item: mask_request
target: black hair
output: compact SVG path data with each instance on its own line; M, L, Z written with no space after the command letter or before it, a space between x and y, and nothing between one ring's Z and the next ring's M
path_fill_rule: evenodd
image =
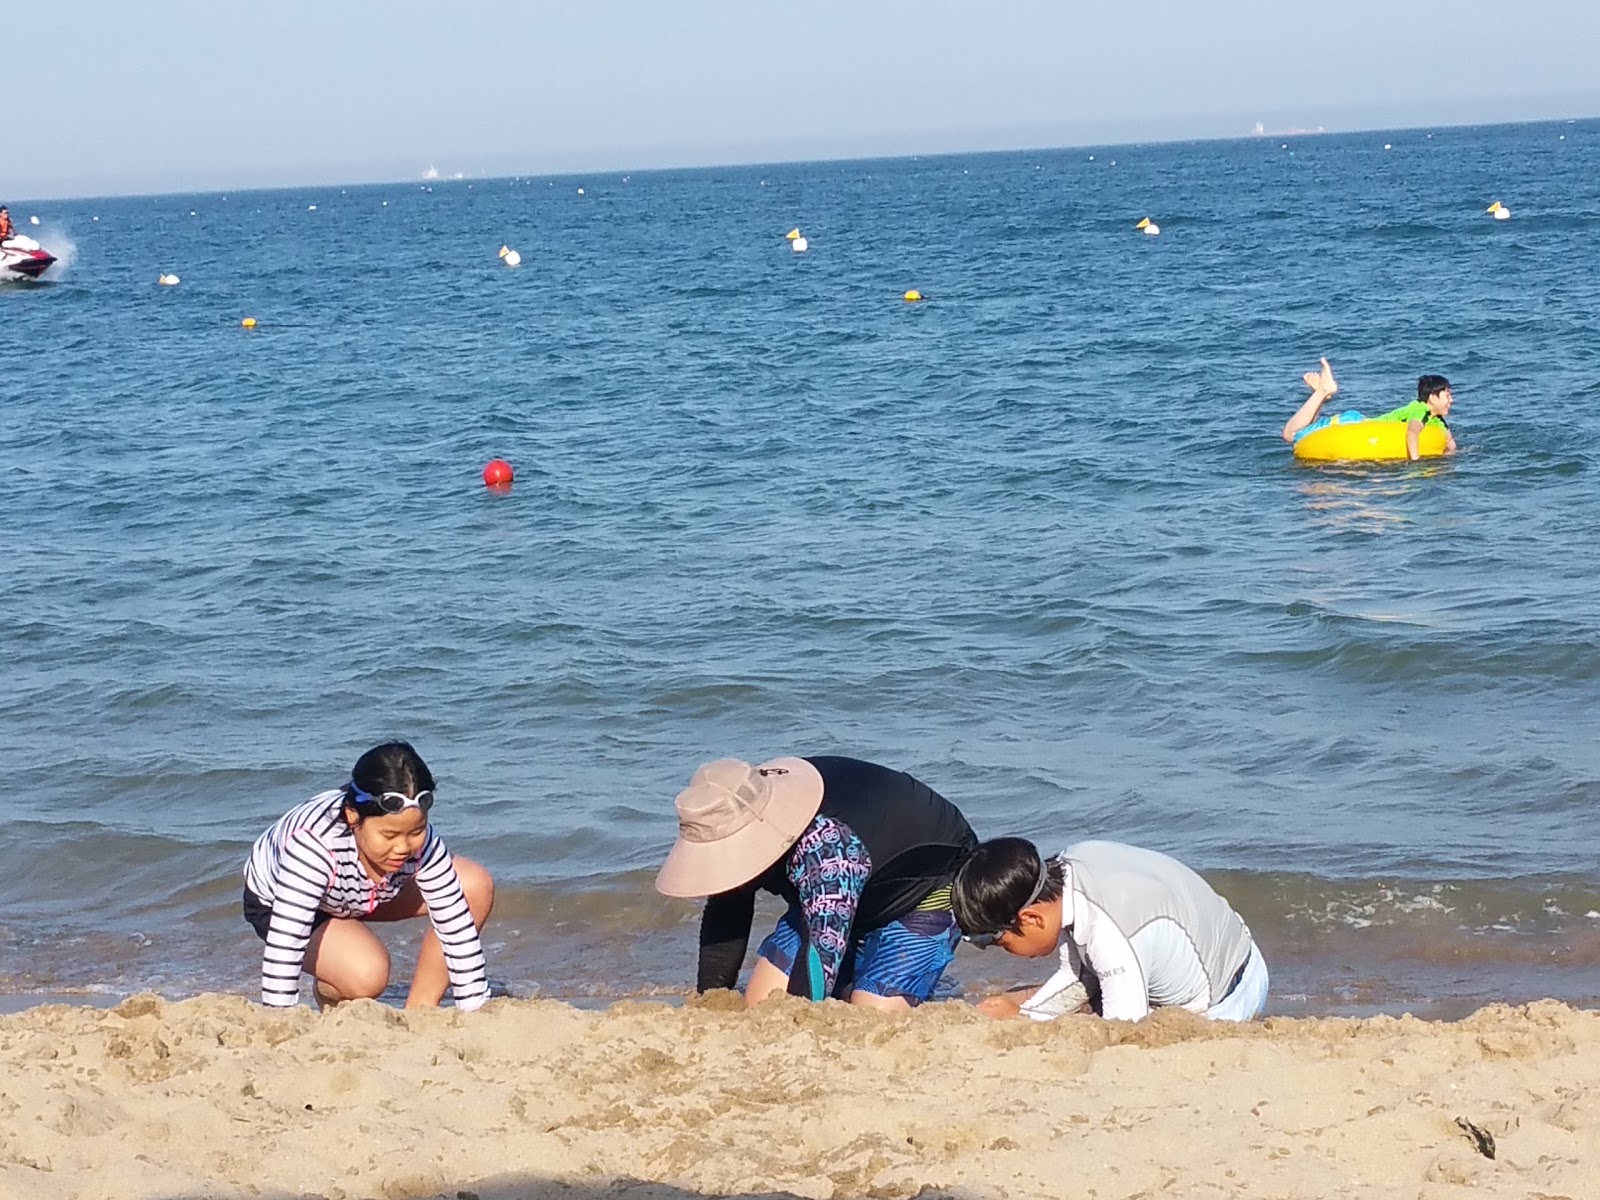
M960 866L952 883L952 909L958 924L967 936L994 934L1013 928L1022 909L1028 906L1030 896L1036 896L1033 902L1057 900L1062 894L1065 879L1058 860L1044 860L1033 843L1023 838L1004 837L982 842ZM1041 866L1045 877L1040 888Z
M1417 387L1417 400L1425 402L1431 397L1452 387L1449 380L1442 375L1432 374L1425 374L1419 377Z
M351 781L355 787L373 797L392 790L410 796L435 789L435 780L429 768L411 744L404 741L390 741L371 748L358 759L351 771ZM345 808L355 811L362 818L381 814L382 810L373 802L359 802L350 783L343 788Z

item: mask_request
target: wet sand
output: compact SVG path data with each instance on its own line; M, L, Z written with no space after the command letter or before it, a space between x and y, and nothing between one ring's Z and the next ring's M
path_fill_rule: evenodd
M1457 1197L1578 1198L1592 1195L1600 1147L1600 1015L1553 1003L1489 1008L1455 1024L1403 1018L1273 1019L1248 1027L1219 1026L1173 1011L1132 1026L1078 1016L1049 1026L989 1022L961 1004L938 1004L903 1019L781 998L750 1014L725 992L680 1007L626 1002L596 1013L549 1001L495 1001L479 1013L402 1012L366 1002L321 1015L306 1009L276 1014L235 996L172 1002L139 995L109 1010L51 1005L0 1018L0 1196L22 1200L192 1200L236 1197L413 1200L729 1196L870 1197ZM1493 1138L1495 1158L1487 1158L1458 1118Z

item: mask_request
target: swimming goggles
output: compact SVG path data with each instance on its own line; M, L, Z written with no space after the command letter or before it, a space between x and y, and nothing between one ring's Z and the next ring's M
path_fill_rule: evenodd
M998 944L1000 938L1009 932L1017 932L1017 922L1015 918L1010 926L996 932L967 935L964 939L979 949L988 948ZM1040 856L1038 862L1038 876L1030 894L1027 899L1017 910L1019 919L1022 911L1036 902L1042 893L1048 878L1048 873L1044 858Z
M374 795L363 790L352 780L349 786L354 794L354 803L364 805L371 805L386 814L398 814L409 808L415 807L425 815L429 812L434 801L433 790L423 790L411 796L398 792L389 791Z

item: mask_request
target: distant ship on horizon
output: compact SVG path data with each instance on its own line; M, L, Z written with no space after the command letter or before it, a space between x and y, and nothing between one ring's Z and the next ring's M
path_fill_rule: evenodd
M421 173L422 180L436 180L440 178L439 172L435 166L431 165Z
M1326 129L1322 126L1318 126L1312 129L1293 127L1276 130L1268 130L1262 121L1256 121L1251 135L1258 137L1277 137L1326 133Z

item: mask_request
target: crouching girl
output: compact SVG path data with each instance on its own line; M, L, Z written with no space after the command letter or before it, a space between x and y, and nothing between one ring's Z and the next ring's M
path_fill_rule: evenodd
M472 1011L488 999L486 966L478 932L493 908L493 880L476 862L453 857L427 819L434 800L434 776L407 742L388 742L366 752L356 762L349 782L294 808L257 839L245 870L243 916L263 941L262 1002L271 1007L294 1007L298 1002L301 970L313 976L319 1005L380 996L390 979L388 950L365 924L429 917L432 926L424 938L405 1007L437 1007L449 982L457 1007Z

